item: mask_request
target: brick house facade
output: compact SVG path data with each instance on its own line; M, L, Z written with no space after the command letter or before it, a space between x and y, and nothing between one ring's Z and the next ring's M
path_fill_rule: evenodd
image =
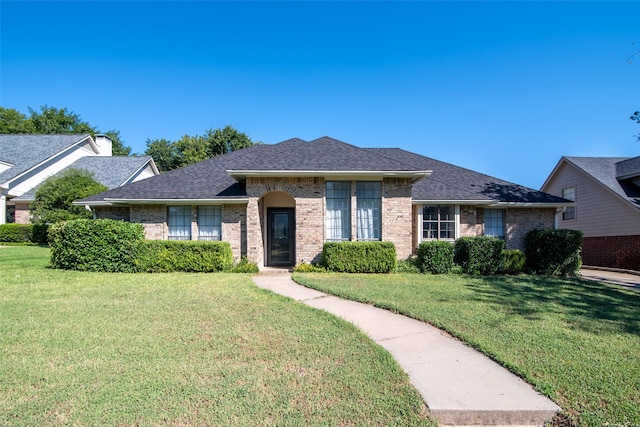
M182 227L182 234L176 238L196 240L202 238L201 227L213 230L214 238L229 242L236 262L243 256L260 265L289 265L320 260L324 242L332 240L380 240L394 243L398 258L403 259L413 254L421 241L434 238L452 241L461 236L487 235L484 215L491 208L493 221L491 230L498 228L508 247L522 250L525 234L532 229L553 227L556 211L566 204L566 200L400 150L361 149L326 137L313 141L289 140L279 144L254 146L97 195L77 202L91 207L96 217L122 219L143 224L147 239L175 239L175 229ZM432 190L431 185L441 189L440 172L455 179L455 186L444 200L440 190ZM434 205L451 214L446 220L427 218L425 212L432 212ZM455 189L469 186L482 190L483 181L495 193L473 194ZM447 233L434 235L432 230L439 227L447 222ZM334 184L344 190L337 197L331 192ZM205 218L204 212L211 213L212 222Z

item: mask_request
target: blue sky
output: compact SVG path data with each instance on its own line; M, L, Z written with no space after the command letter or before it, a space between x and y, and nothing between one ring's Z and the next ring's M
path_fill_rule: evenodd
M173 140L230 124L253 139L273 144L292 137L310 140L327 135L361 147L398 147L538 189L562 155L585 156L640 156L639 128L628 117L640 107L640 54L630 64L627 59L640 50L640 2L364 2L247 2L93 1L45 2L1 0L0 5L0 106L21 111L46 105L67 108L101 130L118 129L125 143L141 154L148 139L165 138Z

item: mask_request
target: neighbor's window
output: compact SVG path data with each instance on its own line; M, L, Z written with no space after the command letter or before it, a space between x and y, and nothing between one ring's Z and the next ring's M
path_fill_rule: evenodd
M351 236L351 189L350 182L346 181L327 181L325 185L326 189L326 215L325 219L326 237L326 241L341 241L350 240Z
M198 240L221 240L221 213L222 211L221 206L198 206Z
M191 206L168 206L168 236L169 240L191 240Z
M575 206L570 206L565 209L562 215L562 220L572 220L576 219L576 210ZM570 200L575 202L576 198L576 194L575 187L571 187L562 189L562 197L568 200Z
M357 240L381 240L381 182L358 181L356 185L357 211Z
M500 209L484 209L484 235L504 239L504 210Z
M422 212L422 240L455 240L455 206L449 205L424 205Z

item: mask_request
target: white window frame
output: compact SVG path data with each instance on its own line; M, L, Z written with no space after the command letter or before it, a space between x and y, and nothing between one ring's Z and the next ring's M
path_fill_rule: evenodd
M171 240L191 240L192 207L189 205L179 205L175 206L167 206L167 217L168 239ZM178 223L177 217L181 219L187 218L187 224ZM184 210L189 213L185 215ZM171 211L177 211L173 213L173 215Z
M561 217L563 221L575 221L577 218L577 210L574 202L574 206L567 206L563 212ZM569 200L576 202L576 195L577 193L576 186L571 186L562 189L562 197Z
M417 223L419 242L428 241L434 241L439 240L444 241L453 242L460 237L460 205L454 205L439 203L423 203L418 205L418 225ZM423 215L423 210L425 206L454 206L454 239L426 238L423 237L424 226Z
M222 205L201 205L197 207L198 235L198 240L218 241L222 240Z
M338 241L347 241L351 240L351 188L352 188L351 181L325 181L325 241L331 242ZM334 184L338 183L342 185L346 184L347 188L343 188L338 191L347 191L347 197L337 198L331 198L327 197L327 187L330 183ZM339 202L343 205L337 210L331 205L330 200ZM336 237L335 232L339 230L342 236ZM340 227L338 230L338 221Z
M491 237L496 237L505 240L506 229L505 224L505 209L485 208L483 214L483 235ZM493 219L492 215L487 214L493 212L501 212L501 231L500 235L490 234L487 233L487 228L497 228L493 226L487 227L487 219Z
M379 181L356 181L356 222L357 220L356 235L358 241L382 241L382 183Z

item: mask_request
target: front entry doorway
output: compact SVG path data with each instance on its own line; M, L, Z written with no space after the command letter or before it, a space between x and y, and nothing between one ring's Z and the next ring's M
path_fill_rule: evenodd
M267 208L267 266L291 266L295 264L295 208Z

